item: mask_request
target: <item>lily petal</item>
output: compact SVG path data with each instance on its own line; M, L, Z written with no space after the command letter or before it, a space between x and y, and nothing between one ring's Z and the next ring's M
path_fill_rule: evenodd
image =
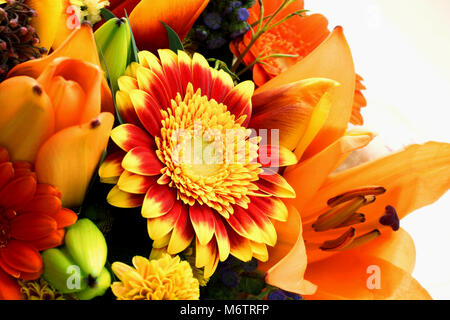
M413 211L436 201L450 188L450 178L448 174L450 170L450 144L446 143L429 142L422 145L411 145L404 150L341 172L332 175L325 180L316 194L303 209L302 214L303 220L324 207L328 199L350 190L356 189L362 186L373 185L383 186L387 192L378 196L375 202L364 207L361 211L366 217L365 229L360 231L367 231L375 225L380 226L378 221L384 212L387 205L393 206L396 210L400 219ZM290 182L294 180L288 178Z
M266 273L266 282L271 285L275 286L287 291L294 292L298 294L313 294L316 290L316 286L310 282L303 279L307 264L307 257L302 235L302 227L300 215L296 209L292 206L288 206L289 216L287 222L273 222L278 233L278 240L277 245L273 248L269 248L269 260L265 263L260 263L257 268Z
M258 92L252 97L252 101L254 110L249 126L254 129L279 129L279 144L291 150L295 149L306 132L314 111L323 102L322 97L327 92L339 84L335 81L326 79L314 78L286 84L270 89ZM326 101L330 104L332 101Z
M312 281L318 285L318 290L314 295L306 297L309 299L318 299L373 300L384 300L388 299L393 300L421 300L432 299L427 291L407 272L387 261L376 257L365 255L359 255L352 252L345 252L321 261L309 264L305 276L308 280ZM332 276L330 276L330 270L332 270Z
M322 43L311 53L292 67L266 83L257 90L256 94L296 81L313 77L321 77L331 79L340 83L340 86L332 89L329 92L332 105L327 121L306 152L305 156L310 157L326 147L339 138L345 131L351 116L355 85L355 74L353 61L350 49L344 35L342 27L336 27L328 38Z
M372 139L374 135L369 132L349 131L348 133L331 145L313 157L305 161L300 163L296 166L289 167L284 176L286 180L299 196L295 199L289 200L302 214L303 221L309 217L305 215L303 210L307 202L314 196L330 173L340 165L348 156L354 150L366 146Z

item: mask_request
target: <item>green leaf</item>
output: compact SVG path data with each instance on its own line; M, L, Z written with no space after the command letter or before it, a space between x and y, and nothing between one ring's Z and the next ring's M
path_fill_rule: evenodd
M130 64L133 62L139 63L139 58L138 53L139 51L137 47L135 39L129 20L126 10L125 9L125 14L128 26L130 28L131 42L131 51L130 60L128 64Z
M102 8L100 11L101 16L107 21L113 18L116 18L116 16L109 10L105 8Z
M167 31L169 40L170 49L176 53L177 53L178 50L184 51L184 48L182 42L179 37L178 35L172 28L162 21L159 21L163 24Z
M231 76L233 80L235 80L239 81L239 77L229 69L228 65L224 62L220 60L214 58L210 58L206 60L209 62L214 63L214 67L216 70L220 70L221 69L227 73Z

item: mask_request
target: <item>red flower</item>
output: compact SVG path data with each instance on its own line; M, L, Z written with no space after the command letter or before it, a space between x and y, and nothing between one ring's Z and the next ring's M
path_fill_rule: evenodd
M77 219L77 215L70 210L61 207L61 193L55 188L46 184L39 184L36 179L36 175L33 171L32 165L26 162L10 162L8 151L0 146L0 299L20 299L19 285L10 277L26 280L34 280L39 278L43 271L43 263L39 251L59 246L63 243L64 235L64 228L73 224Z

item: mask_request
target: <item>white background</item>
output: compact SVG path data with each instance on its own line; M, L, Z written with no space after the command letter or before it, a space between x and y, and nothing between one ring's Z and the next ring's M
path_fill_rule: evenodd
M364 77L367 89L364 93L368 101L368 105L363 112L366 126L378 132L379 137L395 148L414 142L418 143L432 140L450 143L450 126L449 122L450 110L450 0L305 0L305 8L315 13L322 13L330 20L330 29L337 25L342 25L354 57L356 71ZM401 225L413 236L416 244L417 257L416 268L413 275L435 299L450 299L450 191L436 203L416 211L401 221Z

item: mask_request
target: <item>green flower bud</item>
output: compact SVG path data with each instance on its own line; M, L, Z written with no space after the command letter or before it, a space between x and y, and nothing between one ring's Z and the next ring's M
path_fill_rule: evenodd
M88 219L80 219L75 224L68 228L65 238L65 243L67 251L76 263L88 277L97 278L103 270L107 257L107 245L104 237L102 233L94 223Z

